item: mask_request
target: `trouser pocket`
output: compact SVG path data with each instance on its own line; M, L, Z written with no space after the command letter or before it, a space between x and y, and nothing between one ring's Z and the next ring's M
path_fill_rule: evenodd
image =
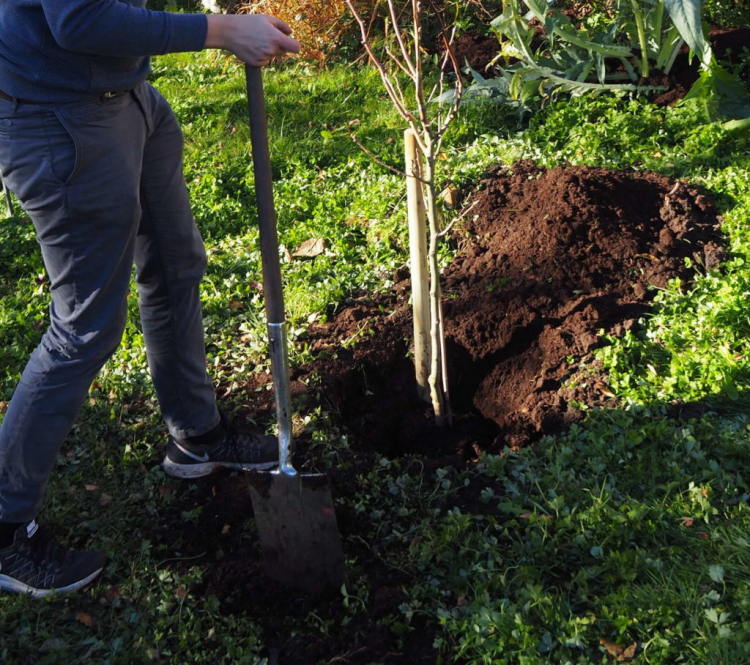
M47 207L52 203L51 198L74 176L78 161L78 147L73 136L58 118L52 108L26 104L16 105L11 102L4 101L0 106L0 170L9 189L14 192L24 208L28 211Z
M50 159L50 167L53 177L61 184L65 185L72 181L79 169L81 154L80 146L75 136L66 121L60 117L59 112L55 112L54 116L47 119L46 125Z

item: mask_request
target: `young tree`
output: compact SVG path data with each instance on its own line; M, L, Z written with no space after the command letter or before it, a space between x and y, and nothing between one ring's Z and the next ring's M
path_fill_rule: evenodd
M451 422L442 308L438 247L440 239L445 232L440 229L437 205L436 168L446 130L457 113L461 98L462 85L460 68L453 55L452 46L455 29L449 32L442 20L439 9L431 3L432 12L441 23L444 56L429 84L424 69L427 59L422 43L423 5L420 0L409 0L404 4L411 9L410 19L402 27L395 0L387 0L388 13L384 40L378 54L362 17L353 0L345 0L359 27L363 45L381 77L384 87L395 108L408 125L405 135L407 189L410 201L410 242L413 304L415 332L415 368L421 393L432 403L436 424L443 425ZM450 69L456 74L455 94L444 95L446 72Z

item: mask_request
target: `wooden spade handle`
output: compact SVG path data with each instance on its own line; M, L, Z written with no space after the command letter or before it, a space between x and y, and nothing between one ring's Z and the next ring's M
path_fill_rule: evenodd
M284 303L278 249L278 241L273 194L270 157L268 142L266 113L261 68L245 65L247 87L256 196L258 212L263 278L263 289L268 323L285 323Z

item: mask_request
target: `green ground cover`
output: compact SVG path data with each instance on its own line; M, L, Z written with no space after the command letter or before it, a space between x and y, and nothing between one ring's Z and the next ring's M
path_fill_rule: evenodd
M750 662L750 516L745 468L750 460L750 342L750 232L750 150L746 137L707 123L698 105L664 109L622 96L558 101L535 115L526 127L494 107L470 107L451 133L443 175L459 185L470 183L490 164L530 158L546 165L570 163L653 170L703 185L719 203L730 240L730 258L721 273L702 274L689 289L677 283L658 294L659 307L640 329L599 352L622 407L595 412L566 434L514 453L485 457L464 472L447 467L413 476L402 460L381 458L359 478L361 491L348 507L370 523L382 547L382 561L412 575L399 611L378 620L403 638L424 624L437 627L436 646L444 662L545 664L614 662L601 640L624 647L638 642L637 663L737 663ZM20 597L0 596L0 661L7 663L265 663L266 634L249 613L225 611L224 599L191 592L206 573L202 565L171 567L167 545L153 534L173 506L188 504L196 486L184 482L167 493L160 465L166 437L150 387L134 301L124 341L92 389L88 405L63 450L49 488L43 516L71 546L85 541L111 557L101 581L84 594L35 602ZM359 291L387 288L394 268L406 262L404 192L399 178L371 161L337 128L359 118L358 136L386 163L399 164L402 126L385 101L376 72L339 64L320 71L295 64L268 71L266 81L280 241L290 251L312 236L326 240L327 252L313 261L284 264L293 363L305 359L303 331L309 320L325 318ZM177 111L186 135L186 175L211 260L203 290L211 367L219 386L229 387L233 377L267 368L262 303L252 285L261 279L241 68L216 54L160 57L152 78ZM26 359L43 332L48 294L32 230L21 216L0 222L0 400L8 400ZM375 593L352 561L351 582L337 603L353 623ZM476 483L489 509L477 515L439 509L441 501ZM320 412L305 423L332 458L348 444ZM718 408L688 422L666 418L666 406L675 401L707 400ZM292 633L344 631L322 610L287 628ZM196 522L196 510L182 512L181 520ZM249 396L230 394L229 409ZM255 537L248 524L241 537Z

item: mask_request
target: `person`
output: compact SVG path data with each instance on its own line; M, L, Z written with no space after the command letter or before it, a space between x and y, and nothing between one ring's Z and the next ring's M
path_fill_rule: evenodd
M70 431L95 376L120 343L126 320L126 301L132 269L135 264L142 327L150 372L169 435L163 469L177 478L196 478L221 468L268 469L278 462L276 438L235 432L217 408L214 389L207 372L199 287L206 263L206 253L191 212L182 167L182 132L166 100L147 81L151 55L216 48L229 50L250 66L263 66L275 57L301 48L285 22L267 15L179 14L148 10L143 0L6 0L0 3L0 174L33 222L49 279L51 300L49 326L25 368L0 426L0 589L38 597L80 589L91 582L105 566L105 557L98 552L68 550L36 522L47 483L62 443Z

